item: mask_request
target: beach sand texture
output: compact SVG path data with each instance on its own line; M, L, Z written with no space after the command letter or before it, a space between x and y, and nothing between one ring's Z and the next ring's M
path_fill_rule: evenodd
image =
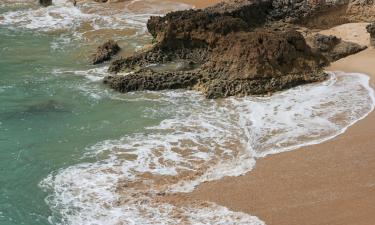
M230 177L200 185L193 193L185 194L189 199L211 201L227 207L232 210L245 212L257 216L269 225L375 225L375 112L371 114L351 127L343 134L332 140L316 145L305 147L298 150L269 156L258 160L255 169L245 175L238 177ZM371 83L375 88L375 49L370 48L358 54L347 57L332 64L327 71L338 71L364 73L371 77ZM346 41L350 41L365 45L369 44L369 34L365 31L366 22L356 24L346 24L319 32L328 35L336 35ZM197 8L203 8L220 2L220 0L177 0L180 2L192 5Z
M255 169L243 176L237 177L228 177L218 181L206 183L198 187L189 197L195 199L212 201L236 211L242 211L257 216L269 225L375 225L375 113L371 112L369 116L353 125L343 134L329 141L316 145L304 147L299 150L273 155L258 160ZM375 87L375 49L370 48L362 52L337 61L327 68L328 71L338 71L364 73L371 77L371 85ZM321 32L327 34L333 34L348 40L352 36L351 41L360 43L369 38L365 31L365 24L349 24ZM357 35L349 35L354 31Z

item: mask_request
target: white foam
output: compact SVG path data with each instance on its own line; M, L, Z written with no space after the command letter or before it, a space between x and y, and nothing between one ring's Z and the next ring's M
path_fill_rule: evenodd
M103 80L103 79L107 74L108 76L108 66L101 66L103 67L98 67L90 69L84 70L66 70L57 68L52 71L52 74L56 75L67 74L75 74L73 75L81 76L87 79L92 82L97 82Z
M264 157L268 155L293 150L303 146L317 144L335 137L340 134L344 133L348 127L367 116L374 108L375 101L374 92L369 83L369 77L365 75L357 73L346 74L341 72L330 72L331 79L330 79L318 85L307 85L298 87L271 97L257 99L263 102L267 102L267 104L243 104L243 102L239 102L239 106L245 110L251 112L248 114L244 113L244 123L249 120L256 124L255 128L256 134L251 135L256 138L252 144L254 149L256 149L256 157ZM250 111L253 107L257 109Z
M39 7L33 6L26 9L22 8L17 10L10 11L0 14L2 18L0 21L0 25L4 25L38 31L60 31L58 30L70 31L75 34L83 33L88 31L80 31L80 28L83 23L89 23L93 30L108 29L116 29L133 28L137 30L137 35L143 34L147 31L146 27L146 23L149 17L160 15L169 10L187 9L191 7L185 4L170 2L160 6L161 3L156 3L152 1L144 1L144 5L148 6L143 12L135 12L128 9L127 5L118 5L112 8L102 4L97 4L90 1L75 7L70 0L54 0L52 6L46 7Z
M13 25L29 29L33 29L41 31L45 31L65 29L72 28L75 26L79 25L81 21L92 19L91 15L83 13L77 8L73 6L71 2L66 0L55 0L53 6L47 7L43 7L23 9L16 11L9 11L1 15L5 18L2 20L0 20L0 25Z
M197 93L189 91L174 91L158 93L158 101L171 103L162 111L171 118L162 121L158 126L147 128L145 132L126 136L118 140L107 140L88 148L86 157L95 157L98 162L75 165L59 171L42 181L41 186L51 194L46 201L55 213L50 220L59 221L63 224L173 224L180 223L182 219L192 224L265 224L258 219L245 214L232 212L225 208L212 204L200 207L192 205L181 208L165 203L155 202L155 196L167 192L188 192L200 183L221 178L225 176L236 176L251 171L257 158L295 149L301 146L319 143L343 133L350 125L363 118L374 109L375 99L373 90L369 85L369 78L362 74L346 74L337 72L331 74L331 78L323 83L302 86L267 97L230 98L222 100L207 100Z
M0 93L4 92L8 89L14 88L12 87L14 86L6 85L4 86L0 86Z

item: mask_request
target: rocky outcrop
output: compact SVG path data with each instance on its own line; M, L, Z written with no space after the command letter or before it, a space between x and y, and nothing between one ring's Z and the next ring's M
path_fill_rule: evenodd
M113 56L117 54L121 49L118 44L114 41L113 40L109 40L97 48L96 52L92 55L91 60L92 64L98 64L111 59L112 57Z
M375 21L375 1L371 0L350 0L347 7L346 14L346 15L350 22L370 22Z
M39 0L39 4L45 7L52 5L52 0Z
M230 34L218 41L216 48L212 50L212 54L209 60L201 66L201 74L206 74L199 82L197 89L202 91L210 98L225 97L235 95L240 96L252 94L259 95L277 91L307 83L323 80L325 75L320 68L327 63L321 55L313 53L305 41L301 34L295 31L280 31L258 30L254 32L243 32Z
M350 22L370 22L375 20L375 1L371 0L273 0L271 13L273 18L291 23L299 24L300 25L311 28L323 29Z
M208 98L216 98L236 95L240 96L252 94L260 95L270 93L303 84L324 80L326 76L322 68L330 62L362 50L362 46L342 41L336 37L324 36L315 36L309 42L312 48L307 44L304 38L295 28L302 25L310 27L335 25L347 20L345 12L348 2L338 2L308 1L236 0L225 2L203 10L189 10L170 13L163 17L151 17L147 24L148 29L154 39L155 45L151 50L112 62L109 68L112 75L106 77L104 82L112 88L122 92L145 90L156 90L186 88L202 91ZM184 66L179 69L167 69L169 64L179 63ZM164 69L153 66L155 63ZM131 75L119 75L125 72Z
M336 61L347 56L357 53L367 48L366 46L362 46L358 44L341 40L342 39L335 37L337 36L328 35L330 36L320 34L316 34L312 36L307 38L308 43L314 51L318 52L325 56L330 62Z
M375 22L372 23L368 25L367 26L366 28L368 33L370 33L370 42L371 46L375 47Z
M313 53L301 34L295 31L276 31L264 29L258 29L254 31L247 31L245 26L238 32L238 28L245 22L241 21L239 26L221 25L224 30L232 28L237 32L225 32L221 29L217 31L216 26L212 26L211 39L197 39L188 43L184 38L192 39L191 37L174 35L159 34L159 43L150 51L128 58L114 61L109 68L111 72L134 72L129 75L115 75L107 76L104 82L112 88L122 92L145 90L156 90L186 88L202 91L209 98L216 98L236 95L240 96L252 94L266 94L303 84L322 80L327 77L320 68L328 62L318 53ZM155 64L166 64L174 61L187 62L190 67L184 71L159 71L150 68L142 69L148 65ZM233 22L233 18L228 18L228 25ZM226 25L227 21L214 20ZM200 36L194 32L195 37Z
M150 69L142 69L133 74L131 74L124 76L108 76L104 78L104 83L109 85L112 88L117 90L121 92L126 92L146 90L153 90L155 91L169 89L173 89L190 88L194 86L198 81L201 77L199 73L195 72L161 72L157 73Z

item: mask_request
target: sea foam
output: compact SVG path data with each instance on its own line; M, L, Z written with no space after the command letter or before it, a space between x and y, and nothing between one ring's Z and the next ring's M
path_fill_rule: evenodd
M172 10L182 10L192 7L185 4L166 1L164 4L152 1L143 1L145 10L133 10L129 8L135 1L130 1L125 4L118 3L112 7L105 4L101 4L90 2L86 2L75 7L71 0L54 0L52 5L48 7L35 6L35 1L25 1L24 4L29 4L30 7L6 12L0 15L0 25L6 25L14 27L47 32L63 30L64 31L71 31L78 34L84 32L103 29L116 29L133 28L138 31L138 35L147 31L146 26L146 22L150 16L156 16ZM15 4L10 2L4 2L1 7L9 7ZM86 24L85 28L80 27Z
M257 159L268 155L296 149L303 146L319 143L332 138L342 133L350 126L370 113L374 108L375 101L374 92L369 83L369 77L362 74L351 74L336 72L330 74L330 78L324 82L301 86L266 97L258 97L230 98L218 100L208 100L198 93L190 91L167 91L154 94L152 101L169 102L169 106L164 109L169 118L164 120L157 126L146 128L145 132L125 136L118 140L107 140L87 148L86 158L94 157L96 162L78 164L55 172L41 182L40 186L50 194L46 201L54 213L51 217L51 223L72 224L252 224L265 224L257 218L243 213L232 212L224 207L209 203L201 205L189 204L179 207L157 200L158 196L178 192L189 192L202 182L219 179L225 176L238 176L251 170L255 164Z

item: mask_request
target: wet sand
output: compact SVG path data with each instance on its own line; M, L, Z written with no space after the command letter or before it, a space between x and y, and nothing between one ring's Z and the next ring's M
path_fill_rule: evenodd
M218 181L203 184L186 197L193 200L205 200L212 201L236 211L241 211L257 216L268 225L375 225L375 112L371 112L369 116L353 125L343 134L329 141L316 145L306 147L293 151L270 156L258 160L256 166L251 172L239 177L228 177ZM333 71L356 72L364 73L371 76L371 85L375 88L375 49L371 48L333 63L327 70ZM331 34L341 35L346 33L345 28L338 31L330 30ZM364 26L357 24L358 34L367 35L363 33ZM364 40L368 36L358 38Z
M191 5L195 6L197 8L204 8L210 6L211 6L222 1L223 0L178 0L176 1Z

